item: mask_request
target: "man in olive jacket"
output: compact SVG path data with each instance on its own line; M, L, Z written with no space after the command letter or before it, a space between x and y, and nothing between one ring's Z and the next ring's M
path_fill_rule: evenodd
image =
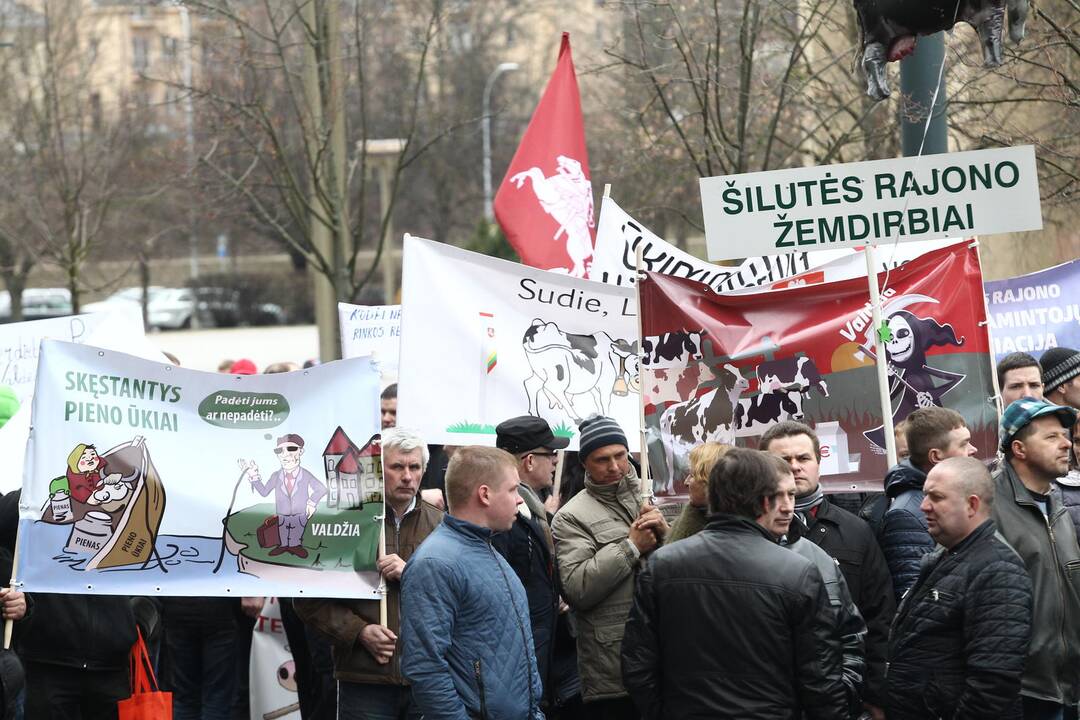
M1021 688L1024 718L1076 718L1076 707L1080 697L1080 551L1074 526L1052 482L1067 472L1071 444L1070 433L1077 416L1077 410L1026 397L1012 402L1003 414L999 436L1005 460L994 474L996 500L993 506L993 518L1001 534L1023 559L1033 585L1032 633Z
M418 497L419 484L429 457L427 447L422 438L407 429L391 428L383 431L382 440L385 512L386 554L377 561L387 587L387 626L379 625L379 600L294 599L295 609L304 621L333 640L334 675L338 682L338 717L343 720L368 716L362 712L376 712L381 717L415 718L417 714L411 703L407 684L401 673L396 643L400 625L400 580L405 564L422 542L442 522L443 512Z
M588 706L588 716L598 720L639 717L622 683L620 652L625 623L632 603L634 580L642 558L658 547L669 527L658 510L642 502L639 481L631 469L626 435L612 418L595 416L581 423L579 457L586 470L585 491L577 494L554 517L552 525L564 598L575 612L578 625L578 658L583 700Z

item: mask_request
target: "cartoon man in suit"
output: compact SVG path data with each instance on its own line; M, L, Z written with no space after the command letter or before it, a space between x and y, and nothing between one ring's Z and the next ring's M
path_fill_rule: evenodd
M299 464L304 451L304 441L301 436L291 433L278 438L274 452L278 457L282 469L272 473L267 481L263 481L255 461L251 461L244 467L253 489L265 497L273 490L275 494L275 505L277 513L280 545L270 550L269 555L274 556L289 552L303 559L310 553L301 545L308 520L315 511L319 501L328 493L325 485Z

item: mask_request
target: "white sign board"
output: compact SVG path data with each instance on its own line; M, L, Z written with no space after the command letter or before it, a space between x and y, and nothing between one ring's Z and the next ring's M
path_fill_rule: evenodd
M714 260L780 253L875 245L896 241L928 240L1042 229L1042 222L1034 147L1025 146L702 178L700 184L709 259Z
M249 695L250 717L254 720L299 720L301 716L299 708L296 667L286 638L277 597L269 597L254 626L250 655L249 674Z
M398 373L398 363L400 339L400 323L401 305L365 306L342 303L338 303L341 338L342 357L346 359L372 355L385 381L389 377L391 381L396 380Z
M625 431L632 451L639 445L636 296L633 290L538 269L406 235L403 256L401 381L398 394L398 422L417 431L430 443L495 445L495 426L506 419L528 414L545 418L556 435L570 438L570 449L577 449L579 421L597 413L613 417Z
M144 336L141 315L136 311L131 313L117 310L0 325L0 383L10 386L21 404L26 402L33 393L37 370L39 347L42 339L53 339L82 344L92 335L112 343L105 347L123 347L139 343Z

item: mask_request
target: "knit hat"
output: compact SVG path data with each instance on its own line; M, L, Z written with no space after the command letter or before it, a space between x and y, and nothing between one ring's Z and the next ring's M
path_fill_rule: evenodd
M1044 352L1039 360L1044 384L1044 392L1048 393L1080 374L1080 351L1065 347L1055 347Z
M615 420L609 417L598 415L594 415L580 422L579 460L583 463L593 451L608 445L620 444L628 448L628 442L625 434Z
M1010 404L1003 413L999 431L1000 447L1003 452L1010 446L1013 437L1024 427L1036 418L1052 414L1059 420L1063 427L1070 428L1075 424L1077 417L1077 410L1066 406L1061 406L1045 401L1027 397L1023 397Z

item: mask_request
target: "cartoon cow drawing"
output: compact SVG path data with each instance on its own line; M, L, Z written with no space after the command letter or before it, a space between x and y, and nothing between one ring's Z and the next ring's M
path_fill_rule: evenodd
M564 332L554 323L535 318L524 334L522 343L532 374L523 382L528 401L528 414L540 416L540 393L546 396L550 408L559 407L577 423L587 414L576 407L573 398L588 394L592 399L597 413L606 414L612 393L624 394L627 389L637 390L639 385L634 358L637 353L637 344L620 339L613 339L605 332L590 334L572 334Z
M735 411L739 404L739 396L749 388L749 381L743 377L736 366L727 363L717 375L721 385L696 398L674 404L665 409L660 418L660 437L664 448L667 473L667 479L662 491L668 494L674 493L674 486L677 456L681 457L694 446L706 442L733 443L735 428Z
M815 389L825 397L829 396L827 385L822 375L812 360L805 356L763 362L756 367L756 374L760 385L766 385L771 378L789 388L793 385L797 385L799 391L804 397L808 396L811 389Z
M805 356L762 362L755 370L759 385L759 392L756 396L742 399L736 411L736 425L740 435L755 435L766 427L785 420L803 420L803 400L809 396L811 390L817 390L824 398L829 396L827 383L811 358Z
M684 367L690 362L702 359L702 348L703 332L699 331L683 332L681 331L643 338L642 364L655 369L662 368Z

